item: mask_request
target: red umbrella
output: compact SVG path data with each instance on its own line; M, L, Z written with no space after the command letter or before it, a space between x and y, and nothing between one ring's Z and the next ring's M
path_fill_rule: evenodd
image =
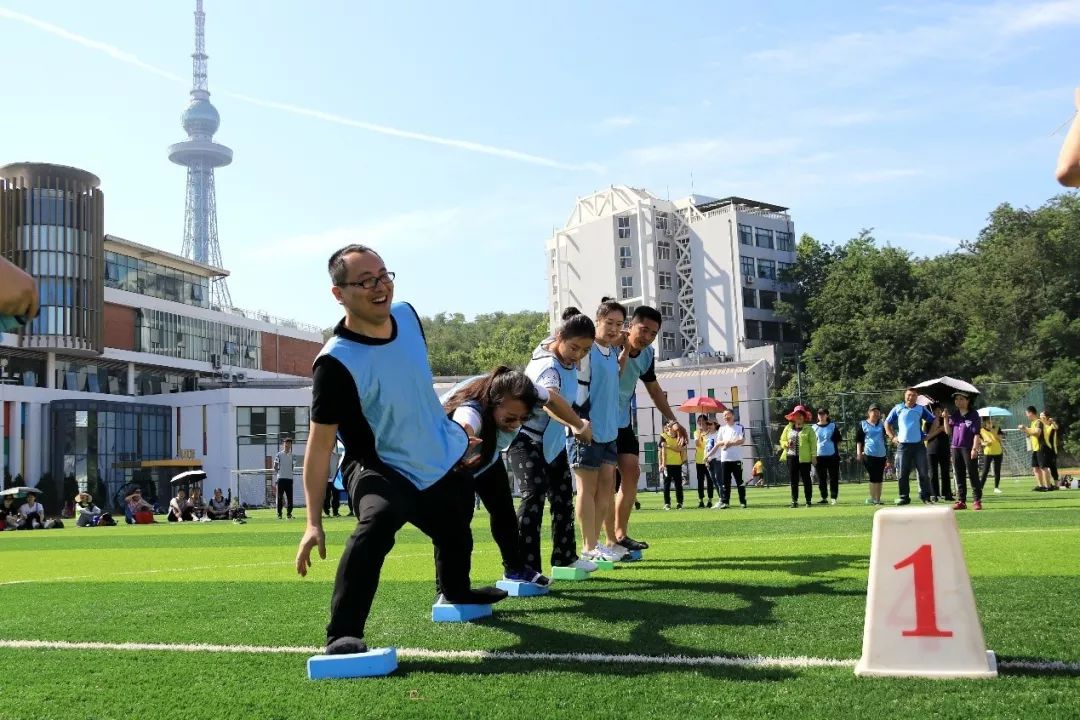
M714 413L721 412L727 409L725 405L714 398L706 396L699 396L687 400L678 407L679 411L692 414L699 413Z

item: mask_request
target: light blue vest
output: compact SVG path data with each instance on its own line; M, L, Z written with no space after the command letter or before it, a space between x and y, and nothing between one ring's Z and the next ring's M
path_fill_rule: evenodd
M650 345L640 352L637 357L629 356L620 376L619 381L620 427L630 426L632 421L631 412L632 401L634 397L638 380L647 371L653 362L654 354L654 348Z
M496 435L495 446L491 456L487 461L482 461L472 473L474 477L478 477L500 460L501 453L508 449L511 443L518 434L519 430L506 431L496 428ZM461 406L470 407L483 417L484 413L481 404L475 401L468 401ZM443 396L443 402L458 389L456 387ZM473 378L459 385L463 386L477 378ZM473 428L478 432L483 429Z
M884 429L885 425L883 421L879 421L878 425L874 425L865 420L861 420L861 426L865 437L863 442L864 448L864 454L873 457L885 457L887 451L885 434Z
M558 422L553 421L544 409L538 406L533 414L522 427L522 434L542 444L544 460L551 465L565 449L567 427ZM565 367L555 355L541 345L535 349L532 357L525 370L526 375L535 382L539 382L540 377L552 369L557 372L560 384L556 389L567 402L574 402L578 384L577 366Z
M605 355L595 341L589 353L589 379L586 383L579 377L578 405L580 417L589 419L592 425L594 443L605 443L614 441L618 436L620 413L619 399L620 395L618 351L614 348L608 348L609 352Z
M824 426L815 423L813 426L817 441L817 456L832 456L837 454L837 450L833 441L832 437L835 431L835 423L831 422Z
M468 442L464 430L447 417L433 389L433 378L427 356L427 349L418 317L412 307L406 303L394 303L391 313L395 326L395 334L390 341L368 344L354 341L335 335L326 344L319 355L329 355L339 361L353 377L363 416L374 436L377 455L382 462L399 473L423 491L445 476L464 457Z

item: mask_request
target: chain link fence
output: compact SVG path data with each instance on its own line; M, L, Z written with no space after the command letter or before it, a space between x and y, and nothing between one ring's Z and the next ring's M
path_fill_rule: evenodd
M753 422L743 425L750 431L751 443L746 449L745 478L749 479L749 470L755 461L762 460L765 467L765 481L768 486L788 485L787 469L779 462L779 438L788 421L784 417L796 405L803 404L814 413L822 406L830 411L830 419L837 424L844 440L840 443L840 480L847 483L861 483L867 480L866 470L856 459L855 433L859 422L867 417L867 408L875 402L880 406L884 417L894 405L902 402L903 388L878 391L841 393L822 395L805 394L801 397L776 397L754 400L742 400L732 406L738 416L754 418ZM1040 380L979 385L981 393L975 404L976 408L995 406L1007 409L1013 415L993 419L1003 430L1002 442L1003 454L1002 477L1031 475L1030 458L1025 435L1017 429L1018 425L1029 425L1024 412L1029 405L1042 410L1045 402L1044 385ZM639 406L636 414L638 435L641 443L642 477L646 488L656 490L662 487L663 467L658 452L659 437L664 421L656 407ZM691 476L691 487L697 487L692 467L683 477ZM696 415L690 418L691 433L695 428ZM693 451L688 451L688 463L693 465ZM717 397L726 404L731 400Z

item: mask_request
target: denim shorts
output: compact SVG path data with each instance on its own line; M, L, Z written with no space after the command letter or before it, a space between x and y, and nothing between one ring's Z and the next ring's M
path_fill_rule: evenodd
M571 467L589 470L598 470L602 464L617 465L618 455L616 441L614 440L604 443L593 442L589 444L582 443L572 438L567 444L568 458Z

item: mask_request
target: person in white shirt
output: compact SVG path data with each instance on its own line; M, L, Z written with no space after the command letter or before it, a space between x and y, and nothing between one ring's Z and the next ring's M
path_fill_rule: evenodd
M170 500L167 516L167 522L182 522L194 520L192 509L188 502L185 490L178 489L175 497Z
M25 503L19 507L19 511L22 521L20 529L41 529L44 525L45 515L43 506L37 501L37 497L35 493L28 493Z
M291 438L286 438L283 443L283 449L275 455L274 466L276 481L277 507L277 517L281 520L283 507L287 509L286 515L288 519L293 519L293 495L294 469L293 444Z
M716 509L725 509L729 506L731 488L730 481L734 479L737 489L741 507L745 509L747 505L742 467L743 455L743 447L749 434L740 423L735 422L734 412L728 408L722 415L722 422L716 432L716 442L709 455L719 456L721 471L718 481L721 497Z

